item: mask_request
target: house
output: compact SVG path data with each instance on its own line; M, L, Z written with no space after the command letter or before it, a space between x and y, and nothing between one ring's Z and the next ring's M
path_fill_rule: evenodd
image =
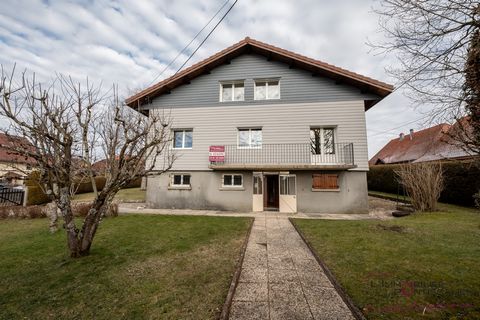
M376 154L368 161L370 166L381 164L415 163L442 160L463 160L470 159L476 155L466 150L462 146L459 139L455 139L455 136L459 134L458 122L452 125L443 123L415 132L412 128L408 134L400 133L398 138L393 139L389 142Z
M0 133L0 179L3 183L7 183L13 185L23 185L25 179L35 166L35 160L31 158L23 156L11 151L11 147L17 145L25 145L30 146L33 150L34 148L26 138Z
M177 158L169 174L147 178L147 201L151 207L253 211L274 210L284 212L364 212L368 211L366 175L368 164L365 112L393 91L393 86L247 37L243 40L163 81L150 87L127 99L126 104L142 113L165 112L172 118L172 137L171 152L175 152Z

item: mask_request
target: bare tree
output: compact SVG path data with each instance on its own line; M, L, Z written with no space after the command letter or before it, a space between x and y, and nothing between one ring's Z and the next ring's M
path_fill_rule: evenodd
M418 211L437 211L437 203L444 186L443 179L443 172L441 162L422 162L413 164L411 163L401 165L399 170L394 171L399 178L399 182L403 184L412 201L413 208Z
M480 119L477 100L476 109L472 110L468 106L472 92L470 88L476 83L478 96L478 77L468 82L466 78L466 72L475 70L478 76L480 55L478 48L478 41L480 26L480 3L476 0L383 0L375 10L380 17L380 26L386 36L386 42L370 44L375 48L395 54L399 61L398 66L386 70L399 81L399 85L404 85L407 89L409 97L418 104L428 104L432 105L431 120L439 122L462 119L465 115L469 116L458 126L460 130L459 140L465 149L476 153L480 153ZM476 57L467 58L469 52ZM476 43L477 49L471 49Z
M70 78L58 75L46 88L35 81L35 76L29 77L24 73L17 80L14 70L7 74L2 67L0 83L0 115L10 123L2 131L8 135L13 134L25 137L28 143L11 146L2 146L17 154L34 159L40 174L40 184L56 205L64 221L70 255L76 257L88 255L95 235L101 220L109 208L116 193L132 181L145 176L160 174L171 168L175 156L169 154L170 130L170 119L163 114L151 113L148 117L123 105L118 98L118 90L114 89L102 96L100 87L95 87L88 82L83 86ZM105 159L106 182L103 189L97 193L89 211L79 228L74 219L71 200L80 179L87 178L94 183L92 164L101 154Z

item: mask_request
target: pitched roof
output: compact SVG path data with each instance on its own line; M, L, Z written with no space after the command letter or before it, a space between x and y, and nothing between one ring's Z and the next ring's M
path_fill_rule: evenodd
M263 55L270 59L277 60L302 69L305 69L315 74L321 75L361 88L361 89L378 95L383 98L393 91L393 86L383 82L349 71L345 69L280 48L247 37L235 44L213 55L206 59L195 64L172 76L149 87L126 99L126 103L131 107L135 107L146 103L151 99L169 91L219 66L244 53L255 53ZM374 101L366 106L367 109L374 105Z
M375 155L369 161L369 165L398 163L411 162L422 162L446 159L471 157L473 155L462 149L458 142L454 141L452 137L450 137L449 132L453 126L444 123L415 132L411 135L407 134L401 139L400 138L393 139L388 143Z
M14 152L7 149L11 146L20 145L27 146L33 150L34 150L34 146L30 144L30 143L26 138L3 134L5 133L0 133L0 162L19 163L30 164L34 164L35 160L31 158L17 154Z

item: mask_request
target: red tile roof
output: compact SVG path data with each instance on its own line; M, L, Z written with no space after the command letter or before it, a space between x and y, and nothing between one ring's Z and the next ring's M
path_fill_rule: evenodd
M392 140L388 143L375 155L369 160L369 165L401 163L410 162L422 162L446 159L471 157L471 154L463 150L459 144L452 139L448 133L452 128L452 126L444 123L425 129L415 132L411 135L406 133L403 139L397 138Z
M280 48L247 37L235 44L215 54L204 60L197 63L166 79L157 83L126 99L126 103L131 107L143 104L153 98L171 90L212 69L246 52L253 52L267 56L272 59L282 61L337 80L341 80L347 83L377 94L383 98L393 91L393 86L383 82L358 74L336 66L317 60Z
M9 147L17 145L22 145L27 146L33 150L36 148L25 138L16 136L7 135L0 132L0 162L18 163L29 164L34 164L35 160L34 159L17 154L14 152L9 150Z

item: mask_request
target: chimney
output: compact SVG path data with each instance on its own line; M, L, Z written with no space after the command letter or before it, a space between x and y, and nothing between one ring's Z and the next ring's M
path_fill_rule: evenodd
M413 140L414 129L410 129L409 133L410 132L409 134L410 140Z
M399 135L399 141L403 141L404 137L404 135L405 134L401 133Z

